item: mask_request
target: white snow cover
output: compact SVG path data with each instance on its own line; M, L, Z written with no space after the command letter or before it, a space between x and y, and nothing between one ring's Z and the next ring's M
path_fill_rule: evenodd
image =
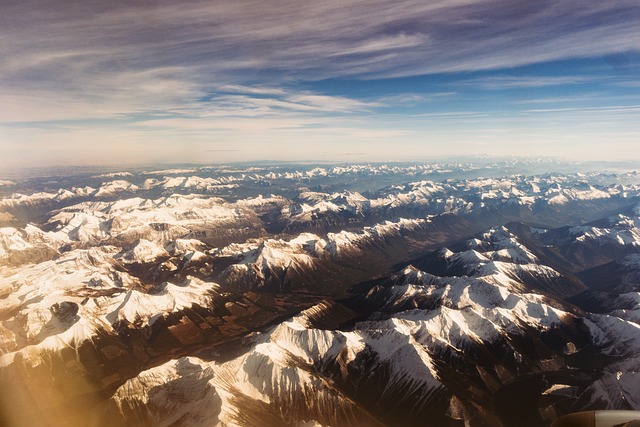
M218 288L217 284L189 277L183 284L164 283L156 293L143 293L139 280L120 270L114 257L118 254L118 248L111 246L102 246L97 248L77 249L66 253L54 260L17 268L5 268L0 276L0 295L4 296L0 314L9 317L4 323L13 333L0 333L0 349L24 351L35 354L44 349L52 349L90 339L100 329L110 331L113 323L123 320L141 327L154 322L159 316L197 304L205 307L209 305ZM53 314L52 307L60 303L76 305L78 314L69 320L71 326L62 324Z
M516 236L511 233L505 226L493 228L484 233L478 238L471 239L466 243L468 248L477 250L487 259L511 262L519 264L539 263L538 259L530 250L520 243Z
M635 247L640 247L640 215L628 216L622 214L608 218L609 223L609 227L598 227L585 225L573 227L569 230L570 234L580 241L593 240L603 240L623 246L628 245Z
M337 213L342 212L348 212L352 214L364 213L370 210L372 202L357 192L346 191L341 193L334 193L304 192L299 195L297 199L297 203L291 204L282 208L281 213L283 217L288 218L290 223L303 222L310 221L319 215L331 212Z
M601 377L590 386L587 389L583 394L590 398L590 402L597 404L604 404L608 407L627 408L640 408L640 357L636 354L635 356L626 358L622 361L608 366L604 371Z
M103 183L94 195L96 197L104 197L116 195L123 192L135 192L139 190L139 187L126 180L114 180L109 182Z
M360 246L376 238L382 238L399 233L403 230L417 229L430 221L428 218L416 220L401 219L395 222L388 221L369 227L364 227L361 232L352 232L344 231L337 233L329 233L323 238L313 233L302 233L292 239L287 241L280 239L268 239L259 243L251 241L244 244L233 244L213 252L217 255L224 256L234 256L238 258L238 262L227 268L226 272L230 275L235 277L244 275L251 271L255 271L254 267L260 270L265 270L277 268L281 269L292 267L309 268L313 269L317 261L325 257L340 257L346 252L361 252Z
M223 177L219 178L214 178L208 177L204 178L191 175L193 176L185 176L165 177L160 180L146 179L144 187L148 189L155 189L160 188L167 192L186 191L214 192L223 189L231 189L236 188L240 185L232 183L236 179L227 178ZM180 174L182 171L178 171Z
M135 286L139 281L123 272L117 271L114 267L115 261L112 257L117 254L119 249L113 246L102 246L88 249L79 249L67 252L57 259L22 267L6 267L0 276L0 289L6 288L10 291L9 300L28 300L34 297L41 298L46 298L55 293L65 294L67 291L72 292L86 285L100 284L98 286L121 287ZM31 297L27 298L30 293Z
M405 392L410 393L412 387L424 394L426 390L441 388L441 384L436 378L427 352L407 345L412 339L406 332L389 331L384 335L373 330L367 331L346 332L323 330L305 327L305 313L301 314L277 326L267 333L259 336L256 345L244 355L221 364L189 358L190 363L199 364L202 373L214 372L210 383L222 400L222 411L219 416L221 426L236 426L237 413L243 409L237 407L236 399L241 395L267 403L279 402L278 406L286 409L287 403L299 398L309 402L309 408L319 407L323 411L334 411L341 406L348 406L352 404L348 398L344 397L321 376L313 374L312 364L335 359L340 356L348 363L367 347L375 352L382 361L390 363L393 373L387 388L392 394L397 386L408 387ZM129 381L116 392L115 399L121 400L128 399L134 400L146 394L153 387L161 387L159 376L166 375L170 381L174 376L175 366L184 362L184 358L140 374L137 378Z
M442 183L425 180L389 187L381 196L368 199L361 194L347 191L339 193L302 192L295 203L283 208L282 215L292 223L312 221L316 218L331 213L349 212L353 214L361 213L366 214L377 211L402 207L429 207L439 213L448 212L469 212L492 204L503 203L531 206L540 201L556 207L569 203L579 203L597 200L609 199L613 196L629 197L640 189L634 187L623 193L614 185L598 187L582 182L582 177L567 175L544 177L526 177L519 174L502 178L480 178L472 180L449 181ZM280 175L271 173L264 176L268 179L277 179Z
M151 262L161 257L165 257L169 255L167 251L161 246L145 239L140 239L131 249L117 257L129 262L133 261L136 262L147 263Z
M589 328L595 345L602 347L602 352L606 354L618 355L628 353L630 350L636 353L640 352L640 325L636 323L628 321L612 315L590 314L584 320L585 325Z
M434 315L432 311L425 315L422 310L397 315L403 317L407 316L414 321L420 321L420 316L425 316L424 320L429 322L424 325L428 330L439 332L433 336L455 337L453 341L446 341L458 347L458 340L467 336L478 337L489 342L498 337L497 333L501 328L511 333L517 333L517 326L526 324L535 328L549 328L561 322L563 318L571 314L545 304L543 296L536 294L519 292L520 287L512 279L502 280L500 276L458 277L438 277L421 271L413 267L409 267L391 280L398 283L390 288L390 296L385 307L390 308L403 306L419 297L428 297L432 300L441 302L440 313ZM437 322L437 326L431 326L433 322Z
M74 187L69 190L67 189L59 189L56 193L42 192L35 192L31 194L27 194L15 193L8 197L0 199L0 207L13 207L30 206L53 202L61 202L66 200L89 195L95 192L95 189L90 187L78 188Z
M0 228L0 258L6 257L11 251L22 251L34 247L29 241L25 239L26 236L17 229L12 227Z
M238 412L237 397L241 395L267 403L277 402L280 407L294 396L324 403L326 410L339 394L320 376L304 366L320 366L337 358L348 364L353 362L364 352L373 352L378 363L385 363L391 368L390 377L381 393L389 398L397 398L398 389L420 399L418 393L426 395L442 387L429 352L435 346L455 347L463 351L472 342L492 341L500 338L504 332L517 332L519 324L550 325L566 314L546 306L533 295L516 295L503 288L474 279L451 278L452 284L445 284L450 278L443 279L442 286L432 289L434 278L414 269L407 269L406 275L431 285L415 285L413 289L425 292L442 292L448 304L435 310L414 310L398 313L388 320L360 322L351 332L316 329L310 326L307 317L327 308L322 304L313 307L259 335L253 348L235 359L219 364L189 358L189 362L200 365L202 372L213 372L210 383L222 400L222 411L219 416L219 426L235 426ZM170 371L166 374L171 381L176 364L185 363L180 359L143 373L120 388L116 394L116 399L136 399L147 394L150 385L139 391L140 384L151 384L160 387L156 372ZM204 416L201 408L197 413Z
M640 292L630 292L619 295L611 305L615 307L626 307L628 308L613 310L610 314L630 322L633 322L640 325Z
M570 201L581 200L605 199L611 197L611 195L615 190L606 191L595 187L587 183L575 184L568 188L557 187L548 189L545 195L548 199L549 204L564 204Z
M65 243L102 244L106 240L117 238L125 233L133 234L138 233L142 240L150 240L144 237L147 233L146 228L153 224L164 224L166 232L157 234L155 243L164 244L175 240L175 234L186 235L191 227L201 227L204 223L211 227L232 227L242 228L253 214L244 212L218 198L175 195L154 200L137 197L110 202L84 202L65 207L49 219L47 226L53 230L45 232L34 225L29 225L23 229L7 228L0 233L0 258L11 250L21 250L37 243L49 246L54 252Z
M133 289L114 298L104 299L95 299L87 303L88 307L100 310L108 321L112 324L119 320L125 320L130 323L140 326L153 323L159 316L190 307L196 304L205 307L209 305L213 296L218 291L218 285L210 282L204 282L195 278L188 278L187 283L179 286L171 283L165 283L159 292L151 294L143 293Z
M135 421L141 425L151 425L159 427L182 426L208 427L217 425L221 401L213 386L209 382L214 375L213 370L207 366L202 360L192 357L187 357L170 361L162 365L150 369L129 380L117 390L111 399L121 411L125 408L142 408L141 410L126 412L133 415L127 422Z
M109 178L126 177L131 177L135 176L130 172L124 171L120 172L114 172L101 174L93 176L92 178L97 179Z

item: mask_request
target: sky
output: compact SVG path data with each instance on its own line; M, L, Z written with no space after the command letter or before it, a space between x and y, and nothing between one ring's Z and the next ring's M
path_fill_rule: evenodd
M418 161L446 156L504 155L561 157L580 160L640 160L640 3L636 0L525 0L269 1L236 0L188 1L1 0L0 5L0 168L82 165L139 165L157 163L216 163L265 160L370 161Z

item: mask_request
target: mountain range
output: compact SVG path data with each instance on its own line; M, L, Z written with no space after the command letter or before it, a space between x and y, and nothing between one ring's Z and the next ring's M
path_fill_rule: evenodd
M640 178L635 171L589 171L577 164L508 161L476 165L457 163L421 164L220 166L146 170L0 181L0 382L13 392L0 399L6 425L97 426L544 426L563 414L586 409L640 409Z

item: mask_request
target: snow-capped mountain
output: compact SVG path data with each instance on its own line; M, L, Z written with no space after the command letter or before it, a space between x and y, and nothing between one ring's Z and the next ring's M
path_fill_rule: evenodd
M3 181L0 208L0 383L14 391L1 402L21 416L5 415L7 425L302 426L542 426L564 413L585 409L639 409L638 366L640 355L640 185L637 173L550 173L555 163L508 162L482 164L201 167L111 172L74 177ZM548 168L531 176L531 168Z

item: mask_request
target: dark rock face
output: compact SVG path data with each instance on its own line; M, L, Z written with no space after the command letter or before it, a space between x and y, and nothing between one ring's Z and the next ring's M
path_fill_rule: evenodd
M53 315L59 320L66 323L76 320L79 307L76 303L67 301L57 303L53 304L50 309Z

